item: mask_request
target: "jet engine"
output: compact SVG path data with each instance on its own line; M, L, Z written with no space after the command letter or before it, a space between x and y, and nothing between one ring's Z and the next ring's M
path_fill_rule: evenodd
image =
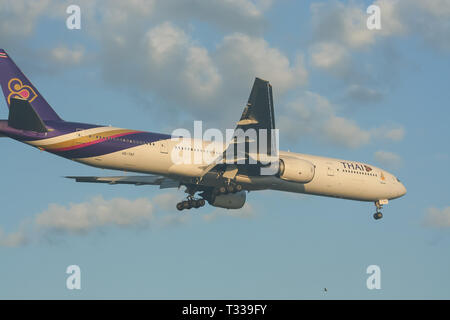
M306 160L290 157L280 158L279 174L278 174L281 179L289 181L302 183L306 183L310 182L313 178L315 174L315 166L310 162Z
M242 208L246 201L246 193L244 190L239 192L234 193L217 195L211 197L211 199L208 199L209 204L213 206L218 207L229 209L238 209Z

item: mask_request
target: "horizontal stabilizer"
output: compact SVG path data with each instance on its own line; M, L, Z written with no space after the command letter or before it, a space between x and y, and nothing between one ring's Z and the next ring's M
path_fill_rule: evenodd
M48 131L42 120L32 107L29 102L29 101L17 98L11 98L11 102L9 112L8 122L8 126L17 129L31 131L39 132L43 133Z

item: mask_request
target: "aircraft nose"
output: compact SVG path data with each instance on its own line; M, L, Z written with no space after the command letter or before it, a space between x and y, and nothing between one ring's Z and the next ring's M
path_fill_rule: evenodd
M401 183L400 182L400 186L399 197L400 197L406 194L407 192L406 187Z

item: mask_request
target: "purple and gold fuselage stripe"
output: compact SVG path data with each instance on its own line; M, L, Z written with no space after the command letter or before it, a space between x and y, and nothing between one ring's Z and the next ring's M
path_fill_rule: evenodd
M106 140L115 138L120 137L126 135L138 133L139 131L123 129L119 129L117 130L112 130L104 132L93 133L89 135L69 139L65 141L47 145L42 147L49 151L53 151L57 152L62 151L66 151L79 148L102 142Z
M72 146L56 149L53 150L57 152L60 151L67 151L81 148L85 147L102 142L107 140L129 135L133 133L134 132L125 132L127 133L122 133L114 135L107 137L102 138L92 141Z
M29 132L12 128L8 126L8 120L0 120L0 132L16 140L26 143L44 150L69 159L78 159L101 156L147 144L150 146L153 142L171 139L171 135L149 132L144 132L140 131L88 124L59 121L46 121L45 123L50 132L43 133Z
M60 156L71 159L77 159L101 156L128 149L140 146L141 145L158 141L168 139L170 139L170 135L145 132L141 132L127 135L124 139L120 138L116 139L105 139L97 143L70 150L61 151L47 150Z

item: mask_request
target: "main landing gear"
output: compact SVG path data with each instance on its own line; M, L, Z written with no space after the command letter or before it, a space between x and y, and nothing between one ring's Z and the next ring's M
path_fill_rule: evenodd
M180 211L184 210L185 209L190 209L194 208L196 209L205 206L206 202L204 198L195 198L195 195L197 191L199 191L197 187L193 185L188 185L185 192L188 194L187 198L188 199L177 203L176 208Z
M382 218L383 216L383 214L379 211L382 209L383 205L388 203L388 200L377 200L379 201L375 201L376 211L373 216L375 220L378 220Z
M238 184L227 183L229 184L222 186L221 186L218 188L214 189L214 194L217 195L222 195L232 193L236 193L242 191L243 189L242 185Z
M188 185L185 192L188 194L187 199L176 204L177 210L181 211L185 209L199 208L205 206L207 200L210 204L214 200L216 196L230 194L232 194L243 191L243 186L234 182L230 180L227 183L219 187L214 188L202 189L197 186L192 184ZM197 198L195 196L196 192L200 192Z
M176 208L180 211L184 209L198 208L203 207L206 203L205 199L195 199L192 197L188 197L188 200L182 201L178 203L177 202Z

